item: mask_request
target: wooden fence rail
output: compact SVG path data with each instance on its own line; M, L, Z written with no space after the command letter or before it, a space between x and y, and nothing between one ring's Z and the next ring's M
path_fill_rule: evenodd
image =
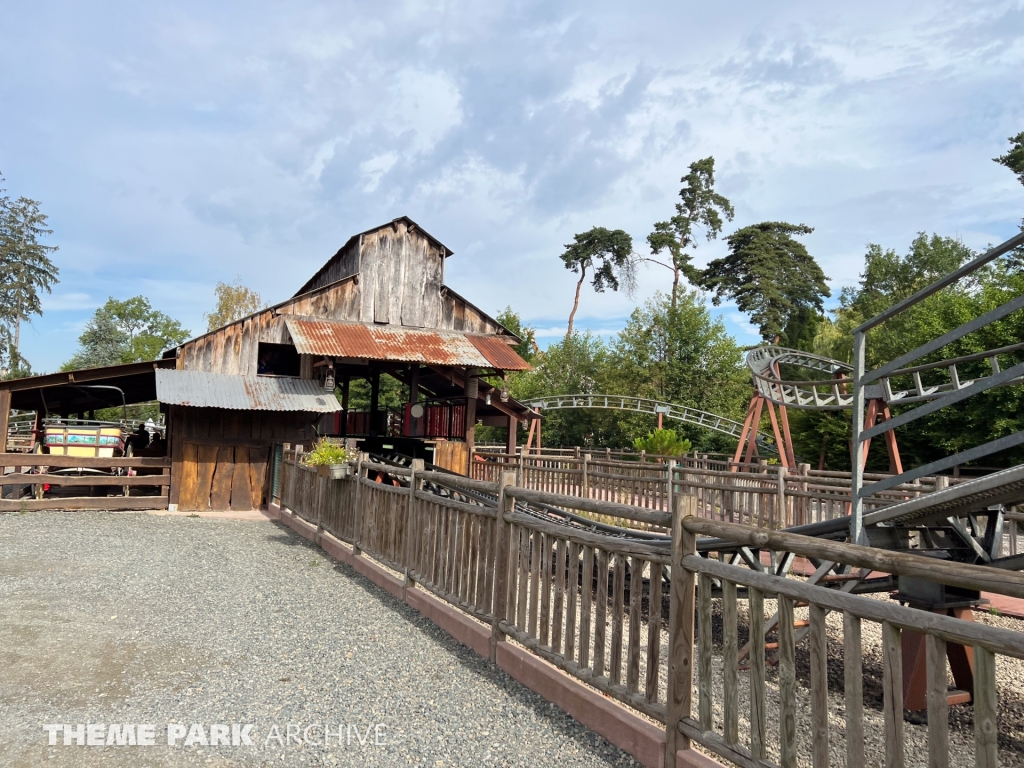
M491 627L493 660L497 642L510 637L563 671L666 726L666 765L675 765L676 751L699 746L739 766L837 765L844 750L846 765L905 765L901 633L918 633L927 649L928 766L949 766L949 735L945 650L948 643L971 647L975 660L974 706L976 766L998 764L996 658L1024 659L1024 634L912 608L695 554L698 535L742 544L754 552L786 553L866 571L907 576L1024 598L1024 575L828 541L699 516L709 501L680 479L664 491L671 496L671 511L518 486L519 467L508 461L494 480L424 471L421 461L402 471L360 458L352 477L332 481L303 466L294 452L284 452L281 500L292 512L405 576L406 589L424 588ZM607 535L522 511L517 502L546 505L667 529L661 539ZM867 727L863 689L864 622L881 627L883 725ZM742 625L750 637L762 637L769 621L778 618L778 644L770 660L761 644L751 650L748 672L740 669ZM802 621L810 647L810 687L797 685L796 650ZM827 660L838 655L844 662L843 692L829 691ZM839 748L831 743L829 712L842 705L846 722ZM574 457L565 457L562 465L533 468L560 478L582 469ZM778 499L755 475L750 486L725 491ZM733 516L747 524L759 512L733 505ZM826 623L830 612L842 615L842 632ZM766 675L767 661L778 662L777 679Z
M100 458L0 452L0 511L19 510L130 510L167 508L167 490L170 484L170 459L161 457ZM53 488L83 490L49 496L45 495ZM73 495L85 492L91 495Z

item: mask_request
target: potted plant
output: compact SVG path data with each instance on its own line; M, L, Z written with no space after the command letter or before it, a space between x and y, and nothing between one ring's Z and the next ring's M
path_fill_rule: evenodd
M315 468L320 476L332 479L340 479L348 476L351 472L351 455L344 447L330 441L326 438L322 438L316 445L313 450L303 455L303 462L307 465Z

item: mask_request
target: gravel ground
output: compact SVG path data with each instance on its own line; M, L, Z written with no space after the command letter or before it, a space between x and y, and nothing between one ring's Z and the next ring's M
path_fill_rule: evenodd
M410 765L635 766L635 761L490 665L409 608L285 528L271 523L97 512L0 514L0 765L153 765ZM154 723L157 746L63 746L61 733L49 747L44 723ZM167 725L253 724L251 746L167 746ZM328 724L334 734L330 747L285 742L289 723L305 728L313 723ZM348 737L339 747L334 733L341 725ZM309 739L323 742L323 730L314 729Z

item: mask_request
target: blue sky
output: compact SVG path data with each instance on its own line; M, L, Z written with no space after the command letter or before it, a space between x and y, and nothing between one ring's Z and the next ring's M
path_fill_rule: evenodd
M446 282L490 313L510 304L550 339L564 332L575 282L557 257L572 235L596 225L626 229L641 248L653 222L670 216L686 165L709 154L717 160L719 188L737 207L733 228L769 219L815 226L805 241L837 288L855 282L867 242L904 250L918 230L953 235L978 249L1012 235L1024 214L1024 187L990 159L1006 150L1007 137L1024 129L1024 3L926 3L572 3L568 2L306 3L26 3L6 6L0 36L0 166L10 193L40 199L52 225L62 281L44 304L45 314L23 332L23 350L37 370L54 370L73 353L84 321L109 296L142 295L199 334L217 282L237 277L273 302L292 294L350 234L408 214L453 250ZM621 327L633 304L626 296L585 292L577 324L608 332ZM642 273L637 301L670 284L669 272L654 267ZM743 317L727 306L720 312L741 343L756 341ZM724 254L724 243L700 244L697 263Z

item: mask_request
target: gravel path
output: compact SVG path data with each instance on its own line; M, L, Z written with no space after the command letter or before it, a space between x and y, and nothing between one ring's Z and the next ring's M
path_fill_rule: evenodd
M283 527L270 523L96 512L0 514L0 765L149 765L409 765L636 766L635 761L475 655L409 608ZM156 746L64 746L61 733L50 747L44 723L155 723ZM168 723L190 724L256 724L249 734L254 746L167 746ZM331 725L331 746L285 743L289 723L305 728L314 723ZM313 729L309 740L323 741L323 729ZM340 747L336 742L338 725L347 736Z

